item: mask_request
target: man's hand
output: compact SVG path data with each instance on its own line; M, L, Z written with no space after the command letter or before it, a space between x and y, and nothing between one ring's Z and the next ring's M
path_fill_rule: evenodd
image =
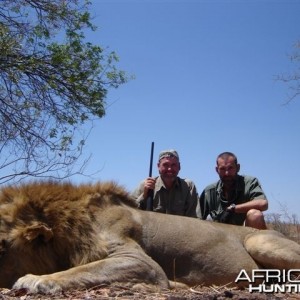
M145 200L147 198L149 194L149 190L153 190L155 189L155 185L156 179L151 177L147 177L149 178L145 179L144 185L144 189L143 196Z
M235 207L237 206L233 203L227 207L225 211L224 210L219 219L219 222L224 223L230 223L230 220L232 216L235 212Z
M227 207L226 210L226 211L234 213L235 212L236 204L233 203Z

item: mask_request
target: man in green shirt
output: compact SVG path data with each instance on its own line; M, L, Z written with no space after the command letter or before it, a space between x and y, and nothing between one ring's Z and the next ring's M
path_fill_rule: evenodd
M200 196L201 219L206 219L210 215L213 220L219 222L237 225L243 225L261 229L266 229L266 225L263 214L262 212L268 209L268 201L257 178L249 176L245 176L237 175L240 169L240 165L237 160L237 158L232 152L222 152L217 158L216 172L218 173L220 180L217 182L207 186Z
M174 149L162 151L159 156L159 159L157 164L159 176L154 178L150 177L143 180L131 196L138 202L139 208L145 210L146 208L146 202L150 191L153 191L153 211L162 213L192 217L197 217L196 212L196 208L198 201L198 195L195 184L190 179L183 179L178 176L181 167L178 153Z

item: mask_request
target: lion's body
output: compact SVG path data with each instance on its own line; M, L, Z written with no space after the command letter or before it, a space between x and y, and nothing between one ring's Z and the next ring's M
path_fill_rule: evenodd
M112 183L76 186L69 184L47 183L34 183L14 188L9 187L2 190L0 197L0 237L2 241L0 265L0 287L25 287L34 292L55 292L65 289L89 287L104 283L110 284L116 282L129 285L144 284L160 288L169 288L169 280L189 286L233 283L241 269L248 271L258 268L300 268L300 245L289 240L274 231L261 231L244 227L221 224L190 218L142 211L137 209L125 190Z

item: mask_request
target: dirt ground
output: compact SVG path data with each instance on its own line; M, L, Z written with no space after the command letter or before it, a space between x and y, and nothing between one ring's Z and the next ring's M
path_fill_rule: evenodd
M268 293L264 294L256 293L250 293L246 290L244 291L222 287L195 287L188 290L168 290L157 293L142 292L135 291L119 286L100 286L87 290L72 290L60 294L52 295L31 294L24 290L16 290L0 289L0 300L13 300L17 299L22 300L36 300L57 299L65 300L63 299L76 300L83 299L87 300L98 299L116 299L129 300L133 299L160 300L200 300L204 299L213 300L229 299L238 300L255 300L253 299L262 300L298 299L300 299L300 294L284 294L280 293L276 294Z

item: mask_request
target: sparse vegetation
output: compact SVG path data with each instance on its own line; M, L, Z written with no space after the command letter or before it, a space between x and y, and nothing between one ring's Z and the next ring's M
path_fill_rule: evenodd
M291 214L288 209L285 205L280 205L281 207L281 213L274 213L266 214L265 218L266 218L267 225L269 229L273 229L279 232L280 232L289 238L299 243L300 243L300 225L298 217L296 214Z

